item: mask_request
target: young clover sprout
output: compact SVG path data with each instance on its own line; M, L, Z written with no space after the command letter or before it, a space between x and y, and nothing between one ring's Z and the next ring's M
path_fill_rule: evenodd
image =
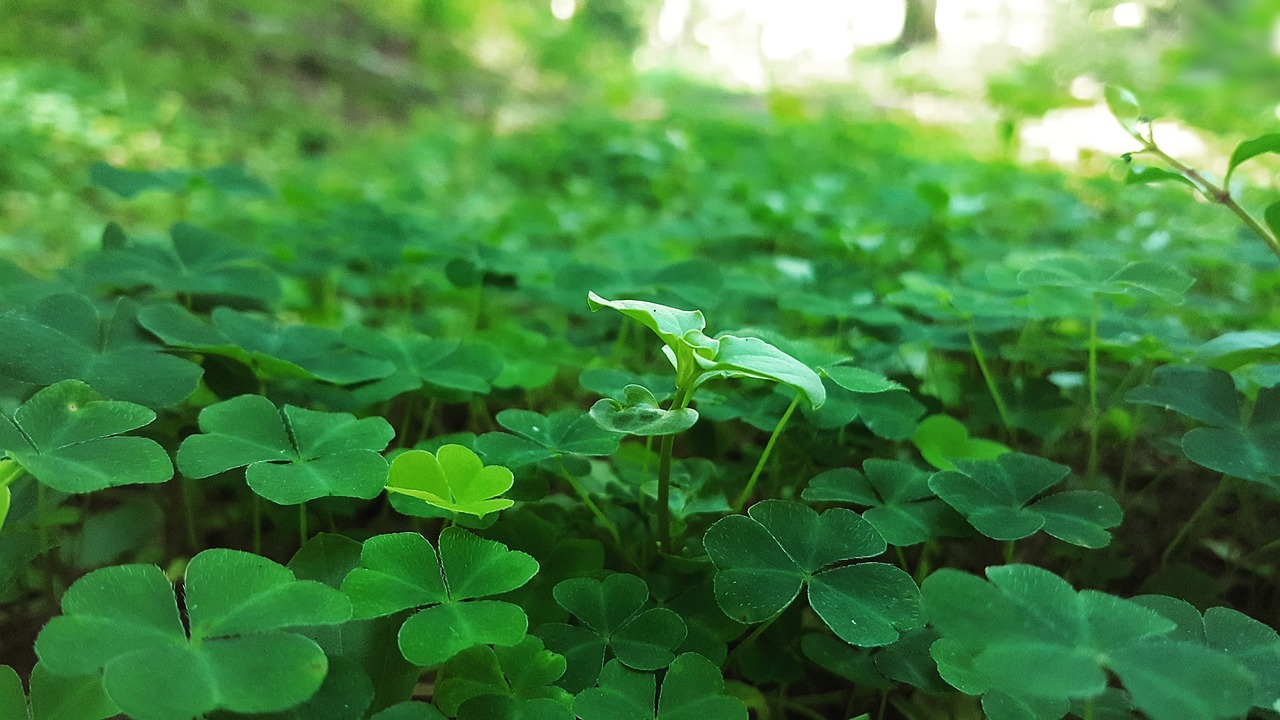
M667 409L658 407L652 392L641 392L642 388L628 389L625 404L614 399L601 399L591 410L591 415L601 426L613 431L642 436L660 435L657 525L662 551L671 552L669 493L674 434L690 427L697 418L697 413L688 407L695 391L707 381L720 378L756 378L784 384L796 389L796 397L779 420L751 476L735 504L739 509L748 500L778 437L802 398L815 410L824 403L826 392L820 377L807 366L771 344L757 338L720 334L712 338L704 334L705 320L701 312L680 310L659 304L632 300L608 300L589 291L588 300L592 312L606 306L640 322L657 334L664 344L662 351L676 370L676 392Z

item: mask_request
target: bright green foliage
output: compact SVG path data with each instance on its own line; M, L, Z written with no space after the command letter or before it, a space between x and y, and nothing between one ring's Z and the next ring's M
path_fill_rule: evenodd
M475 599L507 592L525 585L538 571L538 563L526 553L510 550L500 543L481 538L459 528L449 527L440 534L440 554L421 536L415 533L378 535L365 541L361 554L361 566L351 571L342 584L342 590L351 598L356 618L380 617L412 608L426 608L409 617L399 631L399 646L406 659L422 667L441 664L464 650L481 644L516 645L525 635L529 621L523 609L507 602Z
M487 717L479 713L477 703L471 702L475 698L498 697L514 706L508 711L534 716L534 710L548 708L548 702L561 708L548 710L552 717L560 715L571 718L572 695L552 684L564 674L566 666L564 658L544 648L540 638L527 636L517 644L509 647L478 646L461 652L445 664L442 679L436 687L433 700L447 715L463 717ZM464 706L473 710L459 712ZM526 705L532 705L529 709L520 709Z
M1229 186L1232 174L1239 165L1255 157L1265 154L1280 154L1280 133L1268 133L1261 136L1240 143L1232 152L1223 184Z
M97 289L111 292L156 294L168 298L216 298L226 302L268 307L278 300L281 292L279 279L263 260L262 253L248 250L212 233L185 223L177 223L171 228L172 248L121 241L104 241L103 251L90 257L85 269L86 281ZM115 227L122 239L124 232Z
M12 418L0 416L0 449L43 484L66 493L84 493L124 484L164 482L172 477L173 467L165 450L152 439L119 435L150 424L156 416L150 409L133 403L106 399L81 381L66 380L41 390L16 410ZM7 482L0 508L0 523L8 506Z
M1167 264L1148 261L1121 263L1093 257L1063 255L1043 258L1018 273L1018 282L1024 286L1066 288L1082 291L1088 295L1101 294L1113 295L1129 293L1133 290L1143 290L1173 304L1182 303L1183 296L1193 283L1193 278L1178 268Z
M678 387L689 393L706 381L719 378L755 378L769 380L791 386L805 397L810 407L817 408L823 404L827 393L819 376L810 368L772 345L757 338L746 338L725 334L710 338L704 334L705 320L700 311L682 311L659 304L632 300L611 301L591 292L588 299L592 311L606 306L639 321L657 334L664 344L664 352L676 370Z
M610 455L617 450L620 435L599 426L588 414L573 410L563 410L545 416L532 411L517 409L508 409L497 414L499 424L516 434L494 432L480 436L476 441L476 449L490 462L512 468L516 468L565 455L598 456Z
M110 317L103 319L89 298L76 294L56 294L35 302L21 311L11 311L0 314L0 335L6 339L0 346L0 375L35 385L46 385L69 379L80 380L110 398L160 408L175 405L195 390L202 371L195 364L162 352L159 346L143 338L134 319L135 307L129 300L118 300Z
M1190 367L1167 366L1157 369L1152 384L1134 389L1126 396L1128 400L1172 409L1211 426L1189 430L1182 438L1182 450L1195 463L1222 473L1280 489L1280 396L1280 387L1261 388L1251 405L1237 390L1230 375L1221 371Z
M878 374L865 369L852 366L828 366L820 369L821 373L843 388L852 392L863 394L876 394L893 390L906 390L903 386Z
M1047 534L1069 543L1090 548L1104 547L1111 541L1107 529L1120 524L1122 512L1115 500L1098 491L1066 491L1036 499L1048 489L1062 482L1070 472L1069 468L1038 457L1019 453L1007 453L994 460L976 461L959 461L957 470L939 472L929 479L929 487L941 498L964 516L973 527L986 536L999 540L1018 540L1043 529Z
M50 673L61 676L80 676L101 673L101 682L112 702L128 715L144 720L197 716L221 708L239 712L257 713L283 710L305 701L319 689L329 664L316 642L286 630L301 626L340 623L351 616L350 602L340 593L313 581L298 581L290 571L265 558L233 550L206 550L192 559L185 572L184 599L191 635L185 630L170 582L156 566L119 565L92 572L74 583L62 598L63 616L55 617L41 632L36 644L37 654Z
M420 499L434 506L456 513L464 513L480 517L507 508L514 504L511 499L495 498L510 489L514 481L513 475L509 469L499 466L485 466L476 454L464 446L449 444L441 447L434 455L423 450L411 450L399 455L392 461L387 482L387 491Z
M699 417L698 412L691 408L663 409L654 395L647 387L628 383L624 389L624 397L621 402L610 398L604 398L594 403L589 412L590 417L605 430L639 436L657 436L679 433L692 427Z
M931 474L906 463L872 458L862 464L865 475L851 468L841 468L825 471L812 479L802 493L803 499L814 502L840 502L869 507L862 515L891 545L900 546L916 545L936 537L962 535L969 530L964 520L948 505L936 496L929 484Z
M877 531L854 512L838 508L819 514L799 503L770 500L755 504L746 515L732 515L715 522L702 540L716 569L715 586L716 599L726 614L742 623L764 622L788 607L807 584L810 606L839 637L853 645L884 646L896 640L901 632L921 625L917 587L908 574L890 565L873 563L828 567L852 559L872 557L885 551L886 543Z
M636 576L618 573L607 576L603 581L590 578L570 578L557 583L553 592L557 603L580 621L582 625L546 624L536 631L550 649L561 654L568 662L568 668L559 684L571 692L578 692L595 684L610 653L625 666L638 670L657 670L668 666L676 656L674 651L686 639L687 627L679 615L667 608L645 608L650 592L645 582Z
M30 703L24 695L21 680L12 668L0 664L0 718L7 720L102 720L120 715L120 711L106 695L100 678L96 675L64 677L49 673L43 664L37 664L30 675Z
M198 416L202 433L186 438L176 455L180 471L190 478L203 478L238 467L246 467L246 481L255 492L274 503L289 505L329 496L373 498L381 492L387 481L387 463L379 453L390 441L394 433L387 421L378 417L359 419L347 413L324 413L287 405L281 410L263 396L245 395L206 407Z
M987 569L988 581L947 568L933 573L922 586L923 603L930 621L942 636L930 650L944 678L955 687L971 695L995 693L995 706L1023 705L1038 708L1033 717L1060 717L1067 712L1067 700L1100 697L1107 687L1107 669L1117 674L1137 706L1155 720L1227 718L1243 714L1256 694L1257 680L1247 668L1219 650L1169 637L1176 623L1137 603L1094 591L1075 592L1066 582L1046 570L1026 565L1007 565ZM996 711L1003 718L1017 715Z
M400 336L353 325L343 330L342 338L349 346L371 356L395 364L395 373L354 390L359 399L367 404L386 400L400 394L425 387L434 392L488 393L503 367L502 360L493 347L482 343L463 343L456 340L435 339L417 335Z
M724 680L718 668L700 655L687 653L676 658L667 672L655 707L656 682L653 674L630 670L617 661L610 661L603 670L598 687L583 691L574 701L573 712L581 720L746 720L749 714L740 700L724 695Z
M968 430L958 420L946 415L933 415L921 422L910 439L920 451L922 457L933 466L942 470L955 470L955 461L966 460L983 460L996 458L1010 450L1007 446L990 440L970 437Z
M271 189L259 180L247 174L242 165L228 165L199 170L135 170L120 168L98 161L89 167L90 179L96 184L126 198L150 191L181 192L196 183L204 183L228 194L247 195L272 195Z
M311 379L342 385L381 379L392 375L397 367L392 362L370 356L347 342L338 331L309 325L280 325L268 318L223 307L215 308L207 321L176 304L154 304L142 308L137 315L139 323L170 346L204 354L220 355L251 366L266 376Z

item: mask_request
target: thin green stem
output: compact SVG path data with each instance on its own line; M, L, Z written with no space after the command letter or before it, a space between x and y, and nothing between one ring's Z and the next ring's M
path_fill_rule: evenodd
M0 459L0 487L6 487L10 485L25 473L25 468L15 460L11 458Z
M1265 555L1270 552L1280 550L1280 537L1270 542L1249 552L1241 558L1241 563L1246 563L1254 559Z
M568 471L560 457L556 457L557 466L562 476L600 523L609 533L619 548L623 547L617 525L605 515L598 505L594 502L577 481Z
M775 622L781 615L783 611L780 611L757 626L752 632L730 651L725 660L724 667L728 667L745 648L749 646Z
M1096 487L1098 483L1098 474L1100 465L1099 452L1099 409L1097 373L1098 365L1098 325L1100 313L1100 300L1096 292L1092 298L1092 307L1089 326L1087 378L1089 401L1089 449L1087 475L1089 482Z
M1014 563L1015 555L1015 545L1016 541L1010 540L1005 543L1004 548L1004 562L1006 565Z
M1084 701L1082 720L1093 720L1094 710L1094 698L1089 698Z
M876 716L878 720L884 720L885 714L887 709L889 693L887 688L880 691L880 700Z
M1166 566L1174 550L1184 541L1201 517L1212 509L1217 498L1229 483L1229 476L1224 474L1215 488L1204 500L1187 521L1183 524L1178 532L1166 547L1161 556L1160 566Z
M1204 197L1227 208L1240 219L1242 223L1263 239L1273 253L1280 259L1280 240L1246 210L1231 196L1228 188L1214 184L1197 171L1169 155L1155 144L1153 140L1139 138L1143 143L1147 151L1158 157L1179 173L1193 182Z
M44 483L37 481L37 525L40 553L45 572L46 587L51 600L56 601L57 595L54 560L50 546L49 530L47 512L46 488Z
M797 392L795 397L777 423L745 487L734 503L734 511L739 512L752 495L760 475L778 439L800 401L801 395Z
M995 405L1003 426L1009 432L1013 432L1014 428L1012 420L1004 399L989 368L984 351L977 339L971 319L967 323L967 331L971 349L992 399Z
M670 510L669 506L670 490L670 478L674 440L674 434L663 435L659 452L657 516L659 540L661 551L670 555L673 551L670 532ZM692 395L691 389L687 387L678 387L670 409L677 410L687 407Z
M307 507L305 502L299 504L299 515L298 515L300 547L306 544L308 537L308 522Z

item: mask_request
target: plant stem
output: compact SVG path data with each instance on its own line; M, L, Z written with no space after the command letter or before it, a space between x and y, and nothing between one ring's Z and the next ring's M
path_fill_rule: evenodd
M261 498L255 493L253 493L252 502L252 514L253 536L252 540L253 552L260 555L262 548L262 515Z
M1096 488L1098 484L1098 475L1100 463L1098 446L1099 442L1099 409L1097 371L1098 367L1098 333L1097 329L1100 315L1100 302L1097 292L1092 295L1092 308L1089 327L1087 375L1089 402L1089 449L1087 473L1088 482Z
M556 462L561 474L585 505L595 516L599 522L609 533L619 548L623 549L619 531L615 523L609 519L568 471L560 457L556 456Z
M798 391L795 397L777 423L746 485L734 504L734 512L739 512L751 496L757 482L765 464L770 456L778 438L801 400Z
M1228 189L1210 182L1196 170L1175 159L1160 148L1151 140L1138 137L1147 151L1158 157L1179 173L1192 181L1198 188L1204 197L1229 209L1249 228L1262 238L1272 252L1280 259L1280 240L1232 198Z
M299 533L300 547L306 544L308 537L308 526L307 507L305 502L299 504L299 514L298 518L299 526Z
M669 506L671 465L674 442L674 434L662 435L659 453L657 515L659 541L662 552L669 554L673 552L670 533L670 510ZM691 397L691 390L687 387L678 387L670 409L679 410L687 406Z
M1005 543L1004 548L1004 564L1013 564L1015 556L1015 541L1011 540Z
M24 474L25 470L17 461L11 458L0 459L0 487L7 487Z
M1012 420L1002 395L992 375L986 360L986 356L977 339L971 318L967 323L967 331L971 349L999 415L1002 424L1008 432L1013 432L1014 428Z
M199 545L196 515L194 507L192 481L182 476L179 480L180 493L185 517L188 543L193 554L199 551Z
M752 632L730 651L724 662L724 667L728 667L733 660L739 655L742 650L753 643L762 634L782 615L783 611L780 611L756 627Z
M1199 519L1213 507L1218 496L1227 487L1229 476L1224 474L1217 485L1196 510L1166 547L1161 556L1160 563L1161 567L1166 566L1174 550L1183 542Z

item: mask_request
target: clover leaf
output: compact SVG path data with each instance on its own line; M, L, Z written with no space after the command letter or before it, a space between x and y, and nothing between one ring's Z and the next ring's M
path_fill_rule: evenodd
M532 410L508 409L498 413L497 422L515 434L498 432L482 435L476 439L476 449L491 462L511 468L515 468L564 455L603 456L613 454L618 448L620 437L618 433L602 428L586 413L575 410L561 410L545 416Z
M1167 366L1157 369L1152 384L1133 389L1125 396L1128 400L1172 409L1212 426L1192 429L1182 436L1181 446L1186 457L1201 466L1280 490L1280 387L1261 388L1249 410L1244 398L1236 389L1230 375L1222 371L1188 367Z
M42 389L16 410L12 418L0 415L0 449L43 484L65 493L84 493L108 487L136 483L160 483L172 478L173 467L165 450L151 439L119 435L152 423L156 416L149 408L127 402L108 400L79 380L66 380ZM0 522L7 509L8 489L7 483L2 492L6 507L0 509Z
M1031 502L1046 490L1060 483L1070 472L1069 468L1038 457L1020 453L1007 453L994 460L958 461L958 470L937 472L929 481L930 488L941 498L964 516L973 527L986 536L999 540L1018 540L1043 529L1049 535L1075 545L1092 548L1104 547L1111 541L1107 528L1117 526L1123 518L1121 508L1109 495L1095 491L1065 491Z
M1106 669L1114 672L1129 691L1137 707L1155 720L1225 718L1240 715L1249 707L1255 692L1255 678L1242 666L1221 651L1168 637L1177 627L1174 622L1141 604L1096 591L1076 592L1067 582L1046 570L1029 565L1005 565L987 569L988 582L958 570L942 569L932 574L921 587L925 610L941 637L930 649L943 677L957 689L972 695L993 693L997 704L1022 704L1032 707L1052 701L1059 711L1035 716L1059 717L1066 712L1066 700L1100 697L1107 689Z
M805 398L810 408L816 409L826 401L826 390L818 374L803 363L774 346L757 338L720 334L715 337L717 344L714 354L709 357L702 353L694 353L693 358L703 371L694 382L694 387L715 378L755 378L774 381L792 387Z
M361 554L361 566L349 572L341 588L352 600L356 618L380 617L411 608L424 608L406 620L398 633L398 643L405 658L419 666L437 666L470 647L485 644L512 646L522 641L529 623L523 609L507 602L475 599L500 594L521 587L538 572L538 563L531 556L451 526L440 533L438 557L434 548L418 533L381 534L365 541Z
M317 582L296 580L291 571L265 558L234 550L216 549L198 553L187 566L183 594L190 631L186 630L172 586L158 566L120 565L93 571L74 583L62 597L62 615L51 619L36 640L36 654L51 673L62 676L80 676L100 673L108 697L125 713L140 720L169 720L174 717L196 717L220 708L241 713L275 712L297 705L312 696L322 684L329 663L316 642L286 630L290 628L341 623L351 617L351 604L342 594Z
M426 337L419 335L395 335L359 326L352 326L342 330L342 340L372 357L392 363L396 367L395 373L352 390L366 406L425 386L431 390L473 394L489 393L493 382L503 370L503 362L495 349L488 344Z
M1148 292L1171 304L1181 304L1184 295L1194 282L1193 278L1177 267L1152 261L1140 261L1123 264L1119 261L1074 255L1057 255L1040 259L1017 274L1019 284L1029 287L1057 287L1078 289L1090 294L1125 294L1135 289Z
M698 412L692 408L664 409L659 405L659 401L649 389L641 385L629 384L624 389L624 399L620 402L611 398L604 398L596 402L589 410L590 417L605 430L639 436L657 436L679 433L693 426L699 417Z
M99 291L116 292L134 292L145 289L178 296L212 297L232 301L238 304L265 307L275 302L281 294L280 283L276 275L262 260L262 253L249 250L213 233L179 221L171 229L172 246L146 245L125 241L112 244L87 260L84 270L87 281Z
M569 668L559 684L571 692L578 692L594 684L610 651L623 665L638 670L656 670L668 666L675 657L674 651L686 639L687 627L679 615L666 608L644 608L650 596L648 587L642 578L626 574L612 574L602 581L590 578L569 578L558 583L552 591L557 603L581 621L582 625L548 624L538 628L537 634L547 642L549 648L565 656Z
M274 320L224 307L214 308L208 321L175 304L161 304L145 306L138 314L139 323L169 346L206 354L220 355L243 363L268 376L314 379L340 385L346 385L385 378L395 373L396 367L392 362L368 355L344 340L338 331L310 325L278 325Z
M92 164L89 169L90 181L128 199L144 192L155 190L170 192L186 191L194 182L203 182L220 191L232 194L258 196L271 195L271 189L259 180L249 175L241 165L226 165L201 169L177 170L171 169L154 171L119 168L100 161Z
M874 527L891 546L908 546L925 542L935 537L963 535L968 529L962 518L929 487L930 474L904 462L868 458L863 465L864 475L851 468L839 468L827 471L813 478L801 496L808 501L849 503L869 507L861 516Z
M1006 445L989 440L971 437L967 428L957 420L947 415L934 415L927 418L916 427L911 439L920 451L922 457L931 465L942 470L954 470L956 460L971 460L994 459L1010 450Z
M114 313L104 320L89 299L79 294L58 294L43 298L21 310L0 314L0 334L5 340L0 346L0 374L29 384L46 385L69 379L80 380L110 398L160 408L175 405L195 390L202 371L193 363L165 353L161 347L139 336L133 301L121 300L115 303Z
M744 623L764 622L789 606L806 585L811 607L842 640L858 646L880 646L895 642L901 631L921 626L917 587L909 575L895 567L877 562L826 568L837 563L878 555L886 549L886 542L872 526L850 510L835 508L819 514L802 504L768 499L751 507L747 515L732 515L719 520L708 529L702 541L717 571L714 583L716 599L727 616Z
M656 681L653 674L630 670L616 660L608 662L601 674L599 686L583 691L574 699L573 712L581 720L747 720L747 709L738 698L724 695L724 679L718 667L696 653L684 653L674 660L666 674L655 712Z
M518 644L508 647L477 646L463 651L447 662L443 669L443 678L437 685L432 699L447 715L462 717L487 717L476 712L479 704L470 702L476 698L497 696L517 706L532 704L536 708L548 707L544 700L559 705L560 709L549 712L571 718L572 695L553 684L566 670L565 658L544 648L542 640L533 636L526 636Z
M410 450L399 455L391 462L386 491L417 498L437 507L456 513L464 513L480 517L502 510L514 504L512 500L495 497L504 493L512 487L515 478L509 469L499 466L485 466L475 453L462 445L448 444L439 448L435 455L422 450Z
M203 408L198 419L202 433L188 437L177 451L177 464L184 475L197 479L245 466L248 485L260 496L282 505L298 504L321 497L336 496L372 499L382 492L387 480L387 462L379 453L395 434L389 424L380 417L358 419L349 414L312 411L287 405L281 410L268 399L255 395L244 395Z

